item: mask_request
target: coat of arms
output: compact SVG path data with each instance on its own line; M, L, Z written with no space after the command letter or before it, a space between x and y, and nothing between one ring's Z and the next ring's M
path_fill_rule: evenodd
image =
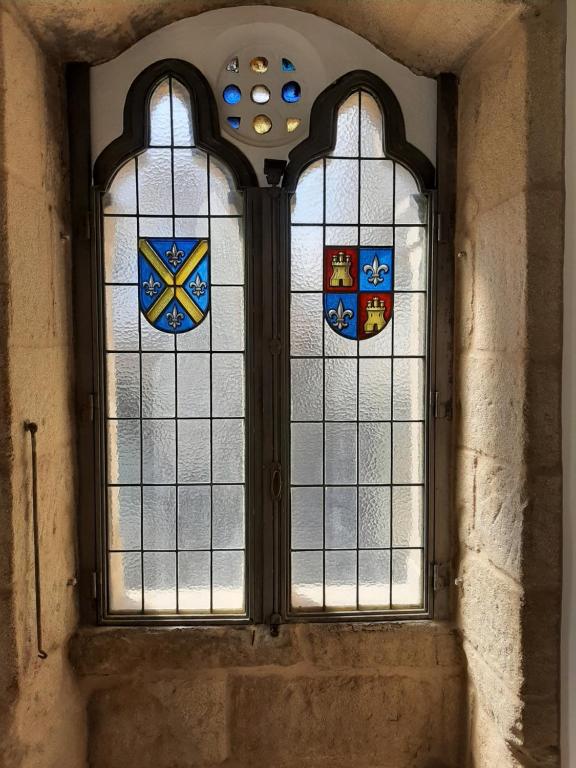
M331 246L324 249L324 312L326 321L334 331L345 338L362 340L373 337L382 331L391 319L393 307L393 247L369 247Z
M204 238L200 239L178 238L140 238L138 256L139 296L140 310L148 322L160 331L171 333L182 333L197 327L206 317L209 307L210 296L208 240Z

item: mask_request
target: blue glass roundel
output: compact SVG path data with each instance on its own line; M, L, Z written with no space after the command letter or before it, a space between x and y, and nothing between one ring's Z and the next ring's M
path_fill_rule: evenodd
M241 122L241 118L237 116L230 116L226 118L230 126L234 129L239 129L240 127Z
M287 72L291 71L295 71L295 65L290 60L286 58L282 58L281 66L283 71Z
M290 81L282 87L282 98L285 102L290 103L294 103L299 101L301 96L301 88L298 82L294 81Z
M229 104L236 104L240 102L242 96L241 91L239 87L235 85L227 85L223 92L223 97L225 102Z

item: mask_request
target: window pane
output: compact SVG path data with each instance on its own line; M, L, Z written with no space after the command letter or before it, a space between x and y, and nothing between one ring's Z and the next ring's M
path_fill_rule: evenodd
M290 347L291 363L291 570L293 611L337 612L424 609L423 570L427 396L427 287L428 283L427 200L409 172L385 154L384 121L379 105L369 93L352 93L339 108L336 144L329 157L317 161L300 176L292 206Z
M150 99L150 146L119 170L104 198L104 299L106 403L107 531L110 576L109 610L117 613L190 614L244 613L246 604L244 580L245 518L245 403L244 244L241 194L236 189L230 172L219 160L194 147L193 124L189 94L183 85L168 77L157 85Z

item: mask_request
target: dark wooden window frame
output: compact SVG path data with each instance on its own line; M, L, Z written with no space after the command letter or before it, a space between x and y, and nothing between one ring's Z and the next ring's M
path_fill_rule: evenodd
M168 59L153 63L136 78L126 97L123 133L100 154L92 169L90 147L89 66L82 64L69 64L67 73L70 149L76 377L76 410L78 445L79 563L81 616L85 624L157 625L270 623L273 628L285 621L347 621L450 618L451 486L452 330L457 82L451 74L438 76L437 168L407 140L401 108L391 89L373 73L358 70L341 77L318 96L311 110L310 135L290 153L280 186L259 187L254 170L240 150L220 136L217 106L208 82L198 69L182 60ZM104 394L102 376L101 198L118 168L147 147L149 130L147 115L149 99L156 83L170 75L182 83L191 95L196 145L226 162L244 196L246 262L247 416L247 617L164 615L110 616L105 609L106 566L102 530L105 509L102 496ZM430 278L429 309L429 420L427 460L428 510L426 532L428 560L425 576L425 610L310 614L290 614L288 606L288 494L282 490L289 487L289 357L288 314L290 250L290 200L302 171L313 161L326 155L335 145L338 107L350 94L362 88L377 100L385 117L385 154L410 169L429 198Z

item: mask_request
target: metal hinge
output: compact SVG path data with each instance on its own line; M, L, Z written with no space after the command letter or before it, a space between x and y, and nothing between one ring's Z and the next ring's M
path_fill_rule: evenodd
M271 470L270 477L270 493L273 501L277 502L281 499L283 487L282 467L280 463L276 462L271 465L270 470Z
M91 593L93 599L97 599L98 595L98 575L96 571L91 572Z
M450 584L451 565L448 561L443 563L433 563L433 590L436 592L448 588Z
M95 393L90 393L88 397L88 405L89 419L92 423L94 421L96 404L95 401Z
M438 391L431 391L431 405L434 417L437 419L452 419L452 404L451 400L443 401L440 400L440 396Z

